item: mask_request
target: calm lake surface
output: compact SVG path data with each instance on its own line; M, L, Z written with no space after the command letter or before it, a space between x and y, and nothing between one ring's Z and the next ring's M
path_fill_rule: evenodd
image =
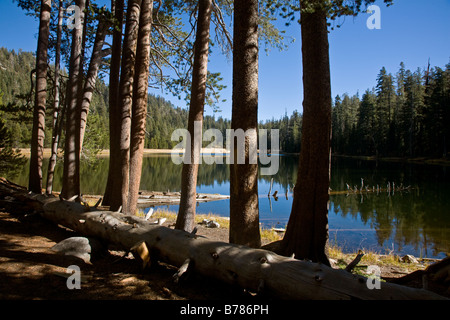
M353 252L359 249L366 249L382 254L390 252L401 255L412 254L419 257L444 258L450 253L450 167L431 165L408 164L391 162L380 162L338 158L332 158L331 191L346 191L341 194L330 196L329 215L329 238L331 243L336 243L346 252ZM260 220L264 227L285 227L288 221L292 204L292 190L296 181L298 156L280 156L279 172L273 176L260 176L259 185L259 198ZM158 191L180 191L182 165L174 165L169 154L145 156L141 184L141 190ZM210 193L229 194L229 168L227 164L200 165L197 192ZM83 194L103 194L107 180L108 158L100 158L96 164L82 164L81 186ZM197 213L212 213L222 216L229 216L229 199L204 203L198 203ZM22 185L28 185L28 164L17 177L8 177L13 181ZM371 192L347 192L347 185L361 187L362 178ZM60 162L56 169L55 192L61 189L62 165ZM278 191L278 198L267 197L270 187L272 177L273 179L272 193ZM163 207L178 212L178 205ZM399 186L410 186L409 190L398 191ZM387 191L387 183L391 183L391 192ZM392 183L395 183L396 191L392 191ZM382 189L377 193L377 185Z

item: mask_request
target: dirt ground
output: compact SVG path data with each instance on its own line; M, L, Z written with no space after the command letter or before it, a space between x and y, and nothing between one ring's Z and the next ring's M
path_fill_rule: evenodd
M175 284L172 277L176 270L173 266L161 264L144 271L131 254L123 259L125 252L109 246L109 252L89 263L77 258L58 254L51 250L52 246L69 237L78 236L75 232L58 226L37 216L20 216L0 211L0 299L47 299L71 299L95 300L102 299L122 299L171 300L210 300L236 298L236 294L241 295L243 299L252 299L251 295L213 280L197 278L195 275L181 283ZM66 277L62 276L70 265L75 265L79 266L82 278L81 289L68 289ZM215 231L216 236L223 237L226 230ZM205 228L200 228L199 235L202 231L209 232Z

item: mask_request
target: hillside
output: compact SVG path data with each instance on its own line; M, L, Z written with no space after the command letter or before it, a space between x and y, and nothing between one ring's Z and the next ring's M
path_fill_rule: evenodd
M31 122L33 101L30 91L31 85L30 80L31 72L35 66L35 58L33 53L0 48L0 97L0 115L12 136L11 143L13 148L29 148L31 136ZM158 149L169 149L177 145L179 141L171 141L172 132L179 128L187 128L188 114L188 108L176 106L167 100L160 96L149 94L148 101L147 133L146 137L145 148ZM109 149L108 86L102 79L98 79L92 101L87 126L85 144L85 148L104 149ZM301 115L296 110L290 117L286 114L277 120L274 118L260 123L261 128L280 130L280 148L287 152L298 152L300 148ZM204 120L204 131L211 128L218 129L225 136L226 129L231 128L231 120L220 117L205 115ZM45 147L49 147L51 138L51 116L53 107L53 98L50 94L47 100L47 121ZM49 74L48 85L52 86L53 66L51 66ZM205 141L204 146L208 145L211 141ZM49 92L54 91L50 88Z
M31 136L31 123L33 100L30 91L31 86L30 77L35 78L31 73L35 66L35 58L33 53L28 52L9 50L2 47L0 51L0 115L6 126L12 135L11 143L14 148L28 148ZM162 97L150 94L148 98L148 111L146 148L171 148L178 143L171 141L171 134L176 128L187 128L188 108L177 107ZM109 141L108 86L102 79L98 79L92 100L85 141L93 147L102 149L109 148ZM216 128L224 132L230 125L230 121L220 117L206 116L204 122L206 128ZM49 94L47 106L47 121L45 148L50 146L50 134L53 97ZM53 67L51 65L48 82L50 87L53 83ZM52 92L51 87L48 92Z

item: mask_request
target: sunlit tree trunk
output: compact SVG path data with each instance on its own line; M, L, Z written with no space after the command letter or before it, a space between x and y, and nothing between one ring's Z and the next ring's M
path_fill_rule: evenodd
M83 30L84 20L85 0L78 0L76 3L80 10L81 26L73 28L72 35L72 44L69 71L69 78L67 86L66 101L67 105L66 110L66 127L65 136L64 165L62 195L65 198L71 198L72 196L80 194L80 141L80 112L83 78Z
M304 98L303 105L303 121L301 149L297 179L295 187L292 209L285 235L281 243L281 253L288 255L295 254L296 259L308 259L314 262L319 262L329 265L328 259L325 253L325 248L328 237L328 212L330 169L331 110L331 94L328 35L326 14L316 6L315 13L301 13L301 25ZM322 1L315 0L316 5Z
M232 105L232 121L231 126L233 130L241 129L249 134L245 140L245 164L238 164L236 157L238 145L234 144L234 158L230 168L230 242L255 247L259 247L261 243L260 238L258 196L258 164L250 164L250 147L256 147L257 116L258 102L258 1L252 0L234 2L234 29L233 52L233 82Z
M152 22L153 0L142 0L142 4L140 16L138 40L136 55L136 71L134 83L132 112L131 133L130 162L129 191L129 196L125 212L131 214L135 214L138 200L142 169L144 142L145 144L145 133L147 113L148 89L149 68L150 58L150 42Z
M203 119L203 114L204 110L209 50L210 24L211 14L211 0L199 0L196 37L194 48L194 60L191 91L191 97L188 124L188 130L191 137L190 146L187 150L186 156L190 159L189 163L183 164L181 184L181 194L180 205L175 228L191 232L194 227L194 220L196 209L196 191L199 160L202 143L201 136L195 134L194 123L197 122L200 129Z
M110 149L108 179L102 204L107 206L111 204L113 186L117 175L119 154L119 132L118 128L120 121L119 107L118 106L119 98L118 91L119 93L120 70L121 61L122 41L123 18L124 14L124 0L111 0L111 7L113 8L116 24L113 31L112 50L110 63L109 86L109 115Z
M131 119L135 65L140 12L142 0L130 0L128 3L124 42L123 46L119 92L119 107L118 114L120 114L120 121L115 129L119 131L119 157L117 170L113 173L115 176L112 188L111 209L116 211L121 207L126 210L127 206L129 187L130 149L130 141Z
M83 94L81 106L80 125L80 151L82 150L84 137L89 110L97 78L98 71L100 67L103 56L102 48L104 44L105 38L108 32L109 26L108 22L101 16L98 25L97 30L91 57L85 83L84 84Z
M42 193L42 166L45 131L45 116L46 106L47 84L47 55L49 35L49 28L51 12L51 0L41 0L41 6L39 30L36 64L36 77L35 98L35 102L33 114L33 123L31 147L29 185L29 190L38 193Z
M54 172L56 164L59 140L61 131L60 128L62 124L62 115L60 105L60 60L61 42L62 26L64 9L63 4L63 0L60 0L59 3L58 18L57 37L55 59L54 101L53 121L52 136L51 156L49 160L47 175L46 194L52 194L53 184Z

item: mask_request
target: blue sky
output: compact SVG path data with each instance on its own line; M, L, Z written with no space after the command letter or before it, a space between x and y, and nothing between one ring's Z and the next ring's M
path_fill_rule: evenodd
M348 93L352 95L358 92L362 95L366 89L374 87L377 75L383 66L394 75L398 71L400 62L404 62L407 69L425 68L429 58L432 66L444 67L450 60L450 0L394 0L394 6L386 7L381 0L375 3L381 8L381 29L368 30L366 23L371 14L362 13L356 18L351 17L341 18L338 22L343 25L329 33L332 95ZM260 50L259 72L259 120L278 119L286 112L290 114L295 110L302 111L303 90L302 85L301 49L300 26L294 22L287 30L287 35L297 40L286 50L281 52L273 48L267 56L263 49ZM35 51L38 23L29 17L10 0L0 0L0 46L16 50ZM227 101L219 105L222 117L231 118L231 99L232 63L218 53L211 55L209 67L212 72L221 72L227 87L223 92L223 96ZM186 107L185 101L163 94L163 96L179 106ZM212 114L210 108L206 107L207 114ZM284 22L280 20L279 25L284 28Z

